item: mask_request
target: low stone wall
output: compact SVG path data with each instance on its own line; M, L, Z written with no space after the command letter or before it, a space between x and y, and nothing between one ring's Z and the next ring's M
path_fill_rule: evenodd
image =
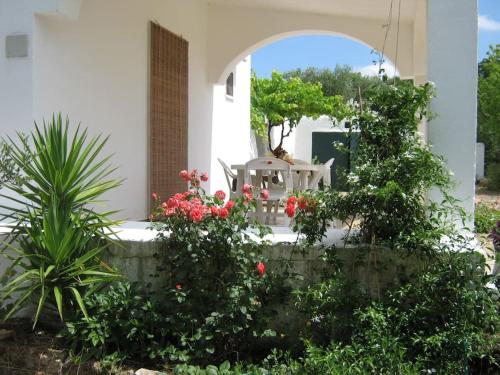
M347 277L355 280L368 292L373 296L377 296L387 287L398 283L408 277L418 264L418 260L411 256L398 254L383 248L372 249L353 247L345 247L342 240L343 232L338 229L330 229L323 243L306 249L306 251L294 245L296 236L289 228L274 227L274 234L266 239L271 242L264 250L264 255L268 260L269 269L279 271L285 260L290 266L289 271L296 274L301 275L302 281L294 281L296 286L307 285L319 280L326 270L325 263L321 260L326 248L331 248L336 258L342 265ZM142 238L135 238L129 234L121 233L122 240L111 247L105 255L104 260L114 267L130 281L139 283L145 286L150 284L153 289L161 288L164 284L160 274L156 274L157 268L162 262L162 254L170 250L161 243L155 240L156 232L144 228L145 233L141 233Z

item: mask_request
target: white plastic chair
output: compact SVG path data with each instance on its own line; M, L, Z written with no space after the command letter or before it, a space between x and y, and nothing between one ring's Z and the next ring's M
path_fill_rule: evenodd
M222 167L223 168L228 187L229 191L229 199L233 199L241 195L241 192L236 191L237 181L237 176L227 165L224 161L219 158L218 159L218 160Z
M329 160L321 166L321 170L317 172L309 182L309 189L318 189L319 182L323 177L323 183L325 187L327 186L331 186L331 167L334 161L334 158L332 158Z
M257 209L255 215L260 222L269 222L271 218L275 223L278 216L286 217L284 213L278 213L280 199L285 199L293 190L293 183L290 163L274 157L262 157L251 160L245 164L245 183L254 185L260 188L266 188L269 192L269 197L266 202L267 212L263 211L263 203L261 197L255 197L257 201ZM255 179L252 178L252 172L255 172ZM271 211L274 205L274 213Z

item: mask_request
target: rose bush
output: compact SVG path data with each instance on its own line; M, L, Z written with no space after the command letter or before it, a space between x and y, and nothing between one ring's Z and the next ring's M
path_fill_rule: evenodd
M151 224L158 232L158 238L165 246L161 254L162 264L158 270L166 284L164 290L165 314L168 318L170 327L174 327L172 344L187 351L195 361L203 362L207 358L235 358L238 352L248 350L248 346L259 337L273 334L266 326L267 320L273 313L268 306L273 294L272 280L275 276L266 269L266 260L261 253L265 244L263 237L270 232L269 228L259 224L248 216L255 208L255 197L268 198L268 192L249 185L243 186L243 195L241 199L225 201L225 193L219 190L214 195L206 194L201 184L209 179L207 174L195 171L180 171L180 177L190 185L188 190L174 195L163 201L153 193L154 205Z

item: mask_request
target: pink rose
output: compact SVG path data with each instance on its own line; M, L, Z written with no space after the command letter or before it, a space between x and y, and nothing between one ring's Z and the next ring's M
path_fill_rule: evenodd
M219 190L215 192L215 197L216 197L220 200L224 200L226 196L225 192L221 190Z
M188 181L190 180L190 176L188 171L186 170L181 170L179 174L180 177L187 182Z
M248 184L244 184L242 188L242 192L244 193L248 193L252 191L253 187L252 185Z
M167 203L167 207L170 208L177 208L179 205L179 201L177 200L173 197L172 197L168 199Z
M182 201L180 202L179 203L179 207L186 215L191 209L191 203L188 201Z
M264 200L267 200L269 197L269 191L266 189L262 189L260 193L260 197Z
M153 192L152 195L151 194L153 200L156 201L158 200L158 196L157 193Z
M163 214L163 215L167 217L172 216L176 213L176 212L175 208L166 208L168 209L164 209Z
M245 201L249 201L253 199L253 194L250 190L250 192L244 192L243 194L245 198Z
M194 198L190 200L192 201L190 201L193 206L201 206L202 204L202 202L200 198L196 197Z
M228 208L226 209L231 210L234 206L235 202L234 204L234 201L230 200L225 204L225 208Z
M219 212L219 209L215 206L211 206L210 209L212 216L217 216Z
M202 173L200 177L201 181L205 181L204 182L208 181L209 177L208 178L208 174L209 173L205 172L203 173Z
M202 220L203 218L203 213L201 209L199 208L195 208L191 210L189 215L190 219L194 222L198 222Z
M179 201L183 200L185 198L183 194L181 193L177 193L172 197Z

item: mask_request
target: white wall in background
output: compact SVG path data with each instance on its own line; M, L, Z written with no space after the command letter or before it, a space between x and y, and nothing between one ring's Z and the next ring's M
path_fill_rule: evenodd
M226 95L226 84L216 84L213 88L212 146L211 157L211 180L210 189L214 192L219 189L229 191L225 177L221 166L217 159L222 159L227 165L244 163L252 158L252 145L250 123L250 88L251 58L249 56L237 64L233 72L234 76L234 96L230 97Z
M16 130L27 130L32 128L33 122L32 110L33 106L32 87L33 36L33 0L0 0L0 131L2 137L6 134L14 135ZM14 35L16 34L26 34L28 38L28 55L24 57L17 57L7 58L5 44L7 35Z

